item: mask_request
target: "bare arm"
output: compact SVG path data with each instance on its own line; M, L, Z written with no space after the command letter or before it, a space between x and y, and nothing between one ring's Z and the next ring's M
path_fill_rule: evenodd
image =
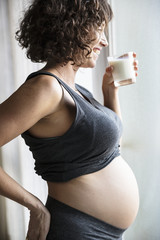
M112 74L113 69L112 67L108 67L107 66L106 71L103 77L103 81L102 88L104 100L104 106L108 107L109 108L115 112L116 112L117 115L122 119L120 107L118 92L118 88L114 86Z
M117 113L117 114L121 119L122 120L121 112L120 107L119 99L118 94L118 88L114 86L112 73L114 69L112 68L114 67L110 66L106 68L106 71L103 77L103 81L102 88L104 99L104 105L112 110ZM133 53L133 59L134 57L133 63L133 67L135 72L135 76L137 76L138 66L138 61L136 59L136 53ZM125 54L120 57L124 57L127 55Z
M114 67L110 66L106 68L106 71L103 77L102 89L104 100L104 106L108 107L109 108L115 112L120 118L122 121L122 117L121 112L119 99L118 92L119 88L114 86L114 85L112 73L113 72L113 68ZM138 69L137 62L138 61L134 60L133 65L135 71L135 75L137 76L137 72L136 72ZM136 56L136 55L134 52L133 55L134 59ZM122 140L123 139L120 139L120 145Z
M49 115L55 111L60 101L61 97L61 88L57 82L52 81L48 78L44 79L44 76L40 79L36 79L30 80L24 84L10 97L4 102L0 106L0 146L5 144L20 134L28 129L45 116ZM30 220L28 232L28 236L30 240L45 240L49 229L50 219L50 215L48 211L39 199L27 191L22 187L0 168L0 194L17 202L26 207L30 210Z
M7 174L4 172L2 168L0 168L0 195L4 196L26 207L27 207L30 212L30 221L28 231L28 236L30 240L45 240L48 232L49 231L50 221L50 215L48 211L40 200L33 195L27 191L22 187Z
M55 81L43 76L39 79L35 78L30 80L25 83L14 93L5 101L0 105L0 146L2 146L25 131L31 127L41 119L46 116L54 112L58 106L62 96L62 91L60 86L55 79Z

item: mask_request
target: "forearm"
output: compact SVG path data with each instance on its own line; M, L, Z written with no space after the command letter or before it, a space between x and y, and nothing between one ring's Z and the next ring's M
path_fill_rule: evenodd
M120 105L118 93L119 89L116 87L114 85L112 73L113 69L112 67L108 67L107 66L106 71L103 77L102 89L104 100L104 106L105 106L114 111L120 118L122 120ZM122 140L121 138L119 143L121 146L121 140Z
M113 86L109 87L104 90L102 88L104 100L104 106L108 107L109 108L115 112L121 119L122 120L120 105L118 93L118 88L112 87Z
M50 224L50 214L46 208L40 200L36 197L27 191L22 187L14 180L0 168L0 194L22 205L26 207L30 210L30 218L28 230L27 234L27 238L32 240L32 239L36 240L40 239L45 240L48 233Z
M6 173L4 172L2 168L0 168L0 195L4 196L26 207L30 210L33 211L41 207L42 204L39 199L27 191L21 186L13 179Z

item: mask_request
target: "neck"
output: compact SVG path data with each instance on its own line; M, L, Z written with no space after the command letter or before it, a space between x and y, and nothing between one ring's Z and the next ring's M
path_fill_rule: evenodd
M64 66L59 65L53 66L51 64L47 63L45 67L41 70L44 70L50 72L54 74L58 77L63 81L69 85L70 87L75 88L75 77L78 70L78 67L76 67L72 65L70 64L72 63L69 63Z

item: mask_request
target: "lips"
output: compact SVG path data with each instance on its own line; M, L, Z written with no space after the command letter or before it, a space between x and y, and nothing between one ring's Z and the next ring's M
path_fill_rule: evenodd
M96 47L97 48L93 48L94 54L95 52L98 56L100 53L101 49Z

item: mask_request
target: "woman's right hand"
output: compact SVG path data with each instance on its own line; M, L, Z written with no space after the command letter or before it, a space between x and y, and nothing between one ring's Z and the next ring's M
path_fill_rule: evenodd
M30 210L30 217L28 229L27 235L26 239L29 240L46 240L47 235L49 231L50 223L50 214L46 207L42 204L41 205L38 209Z

